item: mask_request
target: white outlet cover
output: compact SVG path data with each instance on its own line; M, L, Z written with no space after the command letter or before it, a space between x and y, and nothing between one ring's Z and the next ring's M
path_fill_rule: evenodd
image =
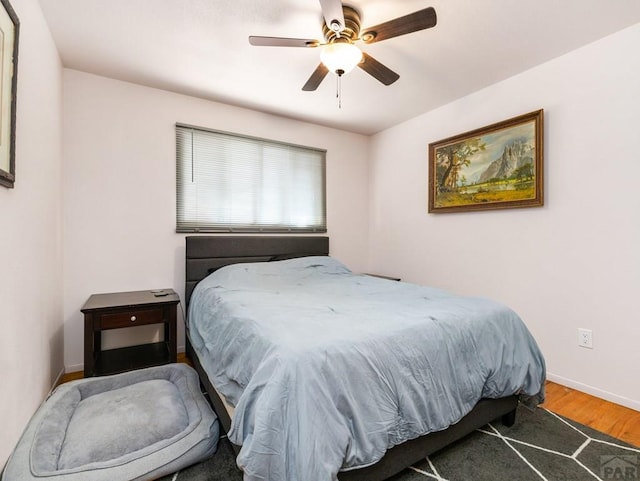
M578 346L593 349L593 335L592 330L588 329L578 328Z

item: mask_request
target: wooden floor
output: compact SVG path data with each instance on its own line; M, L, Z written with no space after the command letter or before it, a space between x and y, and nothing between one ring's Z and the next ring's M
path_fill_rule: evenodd
M640 447L640 412L597 398L576 390L548 381L546 385L546 400L543 407L555 413L588 426L631 444ZM61 382L66 382L84 377L82 372L64 374ZM178 362L189 362L184 353L178 353Z
M638 447L640 447L640 412L600 399L570 388L548 381L546 385L546 400L543 406L550 411L581 423Z

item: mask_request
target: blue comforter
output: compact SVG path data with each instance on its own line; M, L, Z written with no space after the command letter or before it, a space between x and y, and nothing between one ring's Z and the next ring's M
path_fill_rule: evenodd
M214 386L236 407L229 439L242 447L237 461L247 481L336 480L338 471L371 465L380 459L390 447L432 431L442 430L462 419L481 398L496 398L519 393L535 404L542 400L545 375L544 360L532 336L518 316L504 305L486 299L459 297L438 289L353 274L347 267L331 257L310 257L274 262L226 266L201 281L192 295L189 313L190 338Z

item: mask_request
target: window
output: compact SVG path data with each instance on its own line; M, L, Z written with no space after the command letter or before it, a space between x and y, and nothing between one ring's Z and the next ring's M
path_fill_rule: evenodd
M326 151L222 132L214 131L176 124L177 187L177 232L326 232L325 171Z

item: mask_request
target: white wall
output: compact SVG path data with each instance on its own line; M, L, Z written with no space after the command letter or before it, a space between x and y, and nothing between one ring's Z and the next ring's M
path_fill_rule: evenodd
M327 149L327 200L328 234L331 238L331 253L357 271L366 268L368 237L368 138L363 136L248 110L113 80L72 70L64 70L64 239L65 267L64 271L65 363L67 370L80 370L83 362L83 324L80 309L91 293L172 287L184 298L184 235L175 234L175 122L183 123ZM137 341L112 335L105 347L132 343ZM179 327L178 347L184 346L184 331L181 323ZM150 333L136 333L135 339Z
M63 365L61 206L61 188L62 142L61 125L62 97L62 69L60 60L37 0L11 0L21 24L19 43L16 142L16 180L14 189L0 188L0 253L0 386L0 469L4 464L32 414L43 400L56 378L62 373Z
M640 44L640 24L630 28L376 135L372 140L372 153L370 229L372 269L413 281L442 287L462 294L488 296L510 305L521 315L534 334L546 356L551 379L640 410L640 317L637 306L640 284L640 196L637 189L640 176L640 94L640 55L632 54ZM545 108L545 207L475 213L427 214L428 143L541 108ZM577 327L593 329L594 350L577 347Z

